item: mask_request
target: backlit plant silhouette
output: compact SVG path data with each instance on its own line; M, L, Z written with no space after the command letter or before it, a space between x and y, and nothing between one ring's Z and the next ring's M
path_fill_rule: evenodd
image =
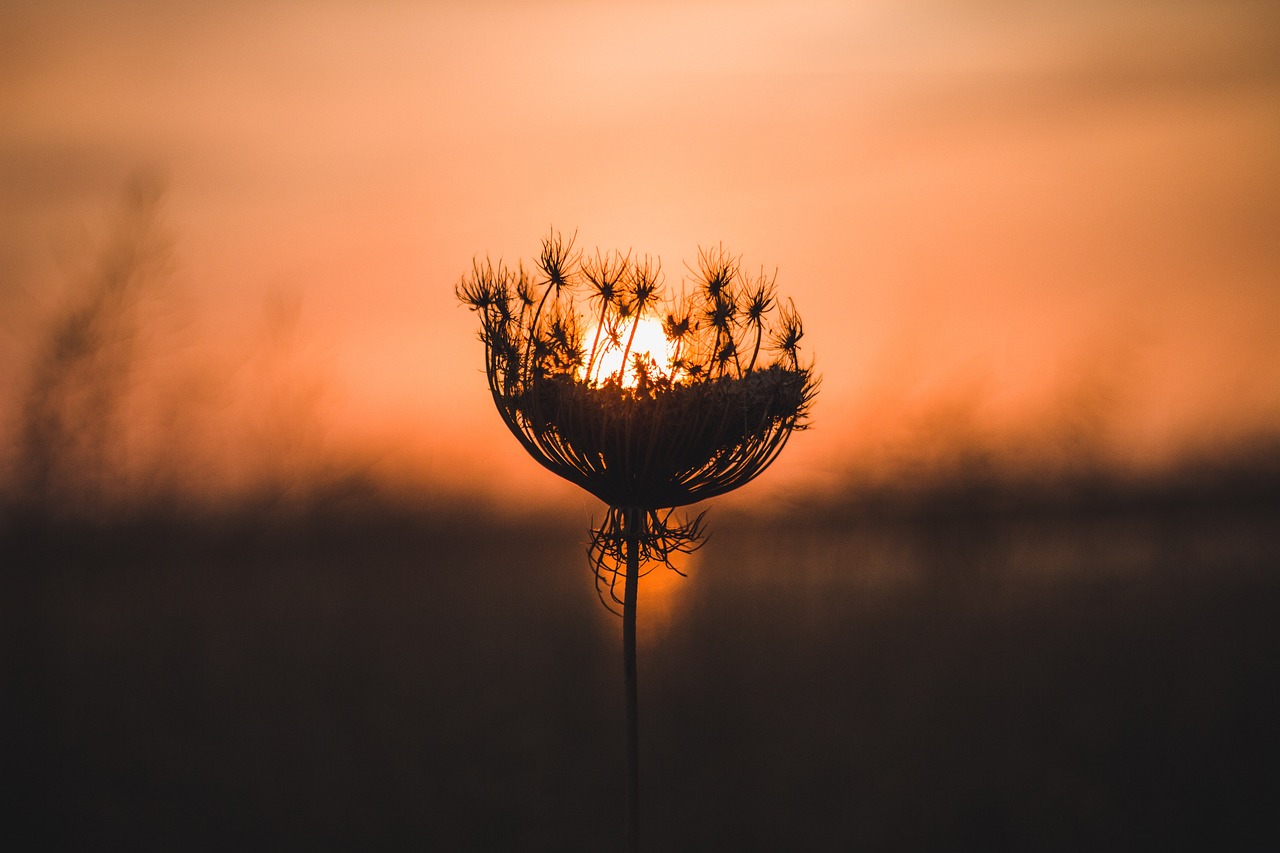
M800 359L801 321L792 303L779 301L773 276L744 276L738 259L720 249L700 251L691 286L677 296L667 291L659 261L626 253L585 255L574 248L574 239L551 232L532 271L479 260L456 287L457 297L480 316L488 382L497 410L512 433L537 462L599 498L609 507L601 524L590 532L589 558L602 602L623 617L624 670L627 688L627 835L631 849L637 845L638 783L635 648L636 601L639 577L658 564L677 571L671 557L697 549L706 538L702 513L690 520L675 516L675 509L721 495L752 481L776 459L794 430L803 429L816 388L815 375Z

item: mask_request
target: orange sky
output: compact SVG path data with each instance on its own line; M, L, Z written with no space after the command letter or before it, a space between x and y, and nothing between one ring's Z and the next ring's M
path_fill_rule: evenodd
M141 164L166 174L165 223L176 237L176 278L201 348L228 360L253 343L269 300L297 300L297 357L325 381L325 440L370 449L393 466L450 482L549 484L504 431L486 395L472 316L455 306L452 287L474 256L530 257L549 226L578 231L580 244L659 254L672 283L700 245L720 243L772 271L800 309L823 381L813 432L798 437L765 482L813 485L895 443L932 440L929 425L951 413L950 434L970 428L1016 437L1100 410L1107 453L1140 460L1280 426L1280 18L1273 2L1090 2L1054 6L957 2L424 3L420 2L0 3L0 398L12 416L32 339L69 285L77 256L103 237L124 178Z

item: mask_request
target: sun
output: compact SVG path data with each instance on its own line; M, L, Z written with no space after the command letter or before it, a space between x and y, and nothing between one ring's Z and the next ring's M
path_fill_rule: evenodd
M621 324L614 339L604 329L599 332L594 361L589 366L585 365L580 369L578 378L594 385L602 384L618 374L623 366L624 350L626 354L626 368L620 379L622 387L633 388L639 383L635 364L636 356L649 364L649 378L672 378L672 363L675 357L673 344L667 339L661 322L657 318L643 317L636 322L631 321ZM597 329L592 327L585 341L592 342L597 340ZM634 324L634 338L631 332Z

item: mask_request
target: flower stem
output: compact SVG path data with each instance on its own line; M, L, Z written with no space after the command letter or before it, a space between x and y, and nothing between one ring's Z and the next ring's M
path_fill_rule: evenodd
M600 316L597 322L595 333L584 376L584 380L587 384L591 384L594 380L592 373L597 353L601 333L604 327L607 311L609 304L602 301Z
M625 379L627 368L627 359L630 352L643 311L643 305L637 307L635 315L631 318L631 327L627 342L623 351L621 365L619 373L619 382L625 385Z
M627 795L625 817L627 849L631 853L638 851L639 797L638 700L636 653L636 610L638 590L640 532L643 522L643 509L627 508L625 525L627 566L624 582L623 622L623 640L624 674L626 686L626 717L627 739L626 755Z

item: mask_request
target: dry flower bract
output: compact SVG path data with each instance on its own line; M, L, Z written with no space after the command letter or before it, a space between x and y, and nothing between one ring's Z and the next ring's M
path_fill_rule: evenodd
M745 277L738 259L720 249L700 251L689 292L669 293L659 261L626 253L596 254L584 258L569 239L554 231L545 239L534 270L478 261L457 286L458 298L479 314L486 351L486 371L495 406L515 437L540 464L598 497L610 507L602 524L592 532L590 554L601 595L621 604L616 587L625 568L628 536L638 545L640 565L662 563L672 568L671 554L697 548L704 536L701 514L691 521L674 518L671 510L731 491L754 479L776 458L793 430L802 429L817 385L811 368L800 360L801 321L790 301L780 303L772 276ZM646 327L661 329L665 353L641 348L639 332Z

